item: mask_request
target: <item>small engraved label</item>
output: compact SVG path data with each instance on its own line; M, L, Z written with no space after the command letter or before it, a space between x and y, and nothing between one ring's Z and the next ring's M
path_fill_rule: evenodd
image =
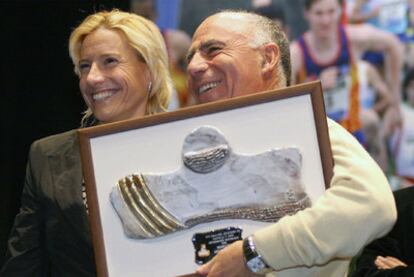
M192 240L195 250L195 262L198 264L204 264L210 260L222 249L229 244L242 239L242 229L237 227L229 227L221 229L203 233L194 233Z

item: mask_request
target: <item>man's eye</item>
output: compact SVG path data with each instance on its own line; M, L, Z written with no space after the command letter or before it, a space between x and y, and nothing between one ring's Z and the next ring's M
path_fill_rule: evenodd
M209 47L207 50L208 55L209 54L213 54L218 51L222 49L220 47L212 46L213 47Z

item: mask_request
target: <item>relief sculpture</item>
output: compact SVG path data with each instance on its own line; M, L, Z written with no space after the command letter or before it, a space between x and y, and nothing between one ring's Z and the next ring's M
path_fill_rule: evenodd
M310 206L312 202L305 191L301 181L302 156L298 148L290 147L278 149L270 149L264 152L255 154L242 154L234 152L222 133L217 128L210 126L201 126L186 136L182 149L182 164L177 170L170 172L149 173L143 172L135 173L122 178L112 190L110 196L110 200L121 220L125 234L130 238L145 239L159 237L203 223L226 219L242 219L266 222L276 222L283 216L293 214Z

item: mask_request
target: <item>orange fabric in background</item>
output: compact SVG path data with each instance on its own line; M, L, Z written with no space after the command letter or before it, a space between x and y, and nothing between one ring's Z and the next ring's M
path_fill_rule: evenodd
M348 23L346 11L346 0L342 0L342 9L340 23L344 25Z

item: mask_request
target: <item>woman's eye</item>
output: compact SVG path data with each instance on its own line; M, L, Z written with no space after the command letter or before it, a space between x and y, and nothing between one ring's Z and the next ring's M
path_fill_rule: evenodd
M109 57L105 59L105 64L114 64L118 62L118 61L117 59L112 57Z
M79 65L79 70L81 73L84 72L88 71L90 67L90 65L86 63L82 63L80 64Z

